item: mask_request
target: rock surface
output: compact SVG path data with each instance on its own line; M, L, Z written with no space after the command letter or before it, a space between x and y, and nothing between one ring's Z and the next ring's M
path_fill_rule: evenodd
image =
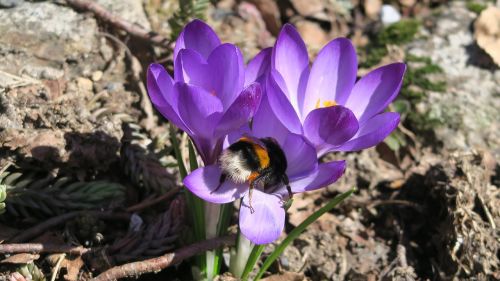
M111 162L115 161L122 135L122 117L115 117L129 111L130 104L139 98L125 89L126 80L124 54L122 49L113 50L113 42L108 42L99 31L96 20L86 14L81 14L68 7L49 2L24 2L13 8L0 11L0 68L0 102L2 110L0 117L0 146L13 151L24 157L42 160L58 165L64 163L68 166L94 166L98 169L108 167ZM102 150L95 151L93 147L100 142Z
M412 55L430 57L434 63L440 66L443 70L449 86L446 93L431 93L428 99L421 104L425 111L429 110L431 115L440 119L445 125L435 130L438 139L449 149L469 150L473 148L490 148L495 150L496 154L500 156L500 117L498 113L500 108L500 99L498 93L500 93L500 73L498 69L484 68L477 64L482 55L474 44L474 39L469 29L476 15L465 8L465 3L452 2L449 9L444 9L428 39L419 40L411 44L409 51Z

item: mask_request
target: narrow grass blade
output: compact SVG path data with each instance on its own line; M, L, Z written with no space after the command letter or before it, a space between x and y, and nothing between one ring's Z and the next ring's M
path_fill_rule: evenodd
M353 188L345 193L339 195L334 198L324 206L310 216L306 219L298 226L292 230L284 240L278 245L274 251L265 261L263 265L254 279L254 281L259 280L266 271L270 266L281 254L290 243L295 239L312 223L317 220L320 216L329 211L351 195L357 188Z
M255 245L249 257L243 273L241 279L241 280L246 281L248 278L248 276L253 269L265 248L266 245Z

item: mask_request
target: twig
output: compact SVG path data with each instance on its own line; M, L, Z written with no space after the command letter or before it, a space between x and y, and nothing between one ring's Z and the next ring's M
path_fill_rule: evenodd
M135 24L129 22L116 15L113 14L100 5L96 1L82 0L65 0L71 7L82 10L92 12L97 18L125 31L131 35L138 38L151 42L153 44L168 47L169 39L154 32L145 29Z
M65 253L61 254L60 254L56 264L52 272L51 281L55 281L56 278L61 266L62 262L64 259L66 255Z
M159 257L142 261L130 263L114 267L102 273L92 280L97 281L118 280L116 279L133 276L137 278L137 277L144 273L157 272L165 268L178 263L183 260L206 251L213 250L222 246L231 246L235 244L235 235L225 236L199 242L180 249L172 253L169 253Z
M9 242L14 243L18 243L28 241L33 238L43 233L49 229L65 222L75 217L83 215L88 215L96 217L103 219L120 220L129 220L131 214L125 213L116 213L96 211L75 211L55 217L51 218L44 222L37 225L26 230L21 234L14 237L9 240Z
M414 208L415 210L419 212L423 212L424 211L422 207L419 205L415 203L409 201L394 199L390 199L388 200L376 200L371 203L372 204L367 205L367 208L372 208L381 205L402 205Z
M90 251L90 249L79 246L76 247L67 245L48 244L40 243L20 243L18 244L0 244L0 254L28 253L66 253L72 255L78 255L80 256Z
M178 193L181 189L180 187L174 187L173 189L166 193L160 196L151 200L146 200L141 202L126 209L127 212L136 212L144 209L156 204L167 200Z

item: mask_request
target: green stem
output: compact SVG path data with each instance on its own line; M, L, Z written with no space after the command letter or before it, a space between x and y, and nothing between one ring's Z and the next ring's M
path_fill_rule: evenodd
M238 237L237 246L236 252L234 254L231 258L230 267L230 271L234 276L238 278L242 277L244 272L250 256L255 245L245 237L240 232Z
M244 281L248 280L248 276L255 266L265 248L266 245L256 245L253 249L251 254L245 267L245 269L240 279Z
M209 203L207 202L205 205L205 233L206 239L209 239L217 237L218 231L218 226L221 209L221 205L217 204ZM206 252L206 270L207 280L209 281L213 280L214 276L218 273L218 268L219 258L215 250Z

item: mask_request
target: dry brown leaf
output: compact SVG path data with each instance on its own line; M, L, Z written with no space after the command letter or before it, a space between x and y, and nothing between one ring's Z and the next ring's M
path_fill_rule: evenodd
M475 29L474 35L477 43L486 53L488 53L496 64L500 66L500 8L495 7L491 6L482 11L480 15L476 21L474 25Z
M403 6L410 7L415 5L416 4L416 0L399 0L400 4Z
M23 275L18 272L13 272L9 277L9 281L26 281L26 279Z
M277 5L274 1L258 0L249 0L247 1L255 5L260 12L265 23L267 28L271 34L276 35L279 33L281 23L279 22L280 17L280 13L279 9Z
M30 263L35 260L36 260L41 256L37 254L23 253L19 253L21 254L16 254L9 257L0 261L0 263L20 264L25 264Z
M302 273L288 272L284 272L284 273L273 275L270 276L266 278L262 279L262 281L303 281L307 280Z
M64 279L68 281L77 281L80 270L84 263L81 257L82 256L79 256L75 257L66 255L60 266L62 268L66 268L67 274L64 275ZM47 259L52 266L55 266L60 256L60 254L54 254L49 256L48 255Z
M364 3L364 9L367 16L371 19L378 19L382 6L382 1L380 0L365 0Z

